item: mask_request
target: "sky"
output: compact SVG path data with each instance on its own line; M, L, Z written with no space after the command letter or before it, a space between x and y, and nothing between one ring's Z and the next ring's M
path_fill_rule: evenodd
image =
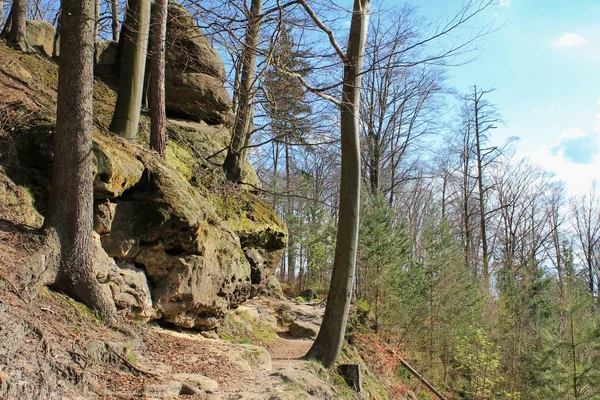
M481 40L477 59L466 65L451 68L449 84L464 93L473 83L484 89L494 88L488 99L500 109L504 122L492 133L493 142L500 143L512 135L521 138L516 145L516 157L528 157L537 164L554 173L557 179L565 181L570 194L587 192L593 179L600 179L600 0L499 0L498 4L479 18L482 23L493 20L498 30ZM464 0L411 0L425 17L435 20L451 14L461 6Z

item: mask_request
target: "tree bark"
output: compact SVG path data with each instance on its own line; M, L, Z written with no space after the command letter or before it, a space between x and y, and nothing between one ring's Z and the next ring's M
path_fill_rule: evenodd
M121 61L119 83L117 100L110 128L113 133L128 139L135 139L137 135L140 117L146 61L150 21L151 7L150 0L130 0L126 18L122 33L123 37L123 50L121 56Z
M166 117L165 94L165 59L167 11L168 0L156 0L152 13L152 31L150 57L151 66L150 71L151 80L149 89L150 95L149 101L150 105L151 123L150 148L158 152L164 159L166 148L166 140L165 129Z
M355 0L348 42L347 54L345 58L341 111L341 144L342 160L339 211L335 257L325 313L319 334L313 345L307 354L306 358L316 358L327 368L332 367L340 352L343 344L352 291L352 287L355 270L358 239L361 173L360 161L359 118L361 82L361 73L363 65L371 0Z
M111 28L112 26L112 32L113 40L115 41L119 41L119 0L112 0L112 23Z
M30 48L27 41L26 34L26 0L13 0L11 11L11 24L10 29L8 32L8 42L16 48L24 52L29 52Z
M239 94L237 97L237 111L231 140L223 167L227 178L230 181L239 183L241 179L241 167L244 160L244 154L243 149L253 126L254 102L254 86L256 78L256 65L257 51L260 29L260 15L262 11L262 0L252 0L251 5L246 32L245 45L242 55L242 66L239 90Z
M3 16L3 0L0 0L0 29L3 25L3 21L4 23Z
M104 320L113 320L116 313L114 303L108 294L102 290L97 280L92 261L93 203L93 154L92 149L93 101L94 23L94 0L62 0L62 6L64 11L61 25L64 35L68 40L61 41L61 56L59 60L59 74L56 130L55 137L55 156L52 173L51 194L49 210L45 223L45 228L49 235L56 235L60 242L60 264L54 285L70 296L96 310Z

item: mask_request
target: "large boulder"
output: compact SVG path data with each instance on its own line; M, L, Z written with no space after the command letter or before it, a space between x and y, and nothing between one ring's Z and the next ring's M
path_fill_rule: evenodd
M223 82L225 78L225 69L221 59L207 38L202 32L189 12L181 5L171 0L168 7L167 33L166 42L166 65L168 69L184 72L201 73L214 77Z
M97 42L95 50L95 66L113 66L116 64L118 51L118 42L110 40L105 40Z
M175 2L169 2L166 47L166 108L169 116L207 122L213 125L219 124L232 125L233 121L232 104L230 96L223 84L225 77L225 69L222 61L210 42L197 25L194 19L186 8Z
M49 57L53 56L55 41L56 31L53 25L46 21L42 20L31 20L26 22L26 36L29 45Z
M231 99L222 82L217 78L203 73L189 72L168 68L166 74L165 88L166 92L166 107L168 115L175 117L200 121L205 121L212 125L222 124L231 125L233 121L233 115L231 111Z

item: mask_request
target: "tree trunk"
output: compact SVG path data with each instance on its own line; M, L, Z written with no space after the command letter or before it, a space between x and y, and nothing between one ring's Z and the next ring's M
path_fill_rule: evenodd
M340 352L343 344L352 291L352 287L355 270L358 239L361 173L360 161L359 114L361 83L361 73L363 65L371 0L355 0L349 36L347 53L344 66L341 113L341 145L342 161L338 226L334 262L324 318L317 338L305 357L320 360L326 368L332 367Z
M150 100L151 126L150 147L164 157L166 148L165 124L166 120L165 91L165 50L167 15L167 8L168 0L156 0L153 11L152 23L151 54L150 59L151 65Z
M480 137L479 106L479 97L476 86L474 86L474 105L475 131L477 166L477 178L479 198L480 218L481 241L482 251L482 284L485 289L489 291L489 261L486 226L485 213L484 188L483 183L483 174L482 159Z
M94 36L96 42L98 39L99 28L100 24L101 6L101 0L95 0L95 17L94 32Z
M94 35L94 0L62 0L62 6L64 11L61 28L68 39L61 42L61 56L59 60L59 73L56 132L55 137L55 157L52 171L51 196L48 214L45 223L46 231L52 235L56 234L60 241L61 253L59 269L54 285L70 296L96 310L103 319L110 320L114 318L116 311L113 301L107 293L103 291L97 280L92 261L93 203L93 163L92 156Z
M53 46L53 51L52 56L56 59L59 55L60 37L61 27L61 23L62 7L58 12L56 18L56 29L54 37Z
M286 222L289 228L291 225L293 229L288 229L288 239L287 254L288 262L287 279L288 283L292 284L295 282L296 252L295 233L293 228L294 210L293 199L290 195L290 170L289 137L286 135L285 142L286 175L286 193L287 199Z
M127 15L123 29L123 50L121 56L121 61L118 94L115 109L111 123L110 130L114 133L128 139L134 139L137 135L140 117L148 42L151 8L150 0L130 0Z
M11 11L11 22L10 31L8 31L8 42L16 48L24 52L29 52L30 48L27 41L26 34L26 0L13 0Z
M112 0L112 23L111 28L112 26L112 31L113 41L119 41L119 0Z
M10 32L12 23L13 10L12 7L11 7L4 26L0 34L0 37L4 38L8 38L8 33Z
M246 33L245 43L245 47L242 54L242 67L238 99L237 111L231 140L223 167L228 180L239 183L241 179L241 167L244 160L243 153L243 149L253 125L253 119L254 109L253 105L254 99L254 85L256 78L256 65L257 51L260 29L260 15L262 11L262 0L252 0Z

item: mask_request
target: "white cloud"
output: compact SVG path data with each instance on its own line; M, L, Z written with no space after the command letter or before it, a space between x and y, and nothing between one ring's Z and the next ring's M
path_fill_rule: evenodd
M571 162L565 158L562 152L555 153L551 148L544 146L534 152L524 155L536 164L553 173L556 179L565 182L570 193L575 194L584 193L588 191L593 181L600 181L600 159L596 157L593 164L583 164Z
M588 191L593 180L600 181L600 97L596 103L599 107L595 117L594 131L590 132L574 127L563 132L556 140L554 144L547 146L543 146L534 151L520 155L529 159L555 175L555 179L565 181L570 194L584 193Z
M509 6L511 2L511 0L500 0L499 2L499 6L502 7Z
M570 139L580 138L586 136L586 132L580 129L576 128L570 128L561 134L558 139L557 144L559 144L564 141Z
M579 35L571 32L567 32L557 38L553 43L553 47L579 47L584 45L588 43L586 39Z

